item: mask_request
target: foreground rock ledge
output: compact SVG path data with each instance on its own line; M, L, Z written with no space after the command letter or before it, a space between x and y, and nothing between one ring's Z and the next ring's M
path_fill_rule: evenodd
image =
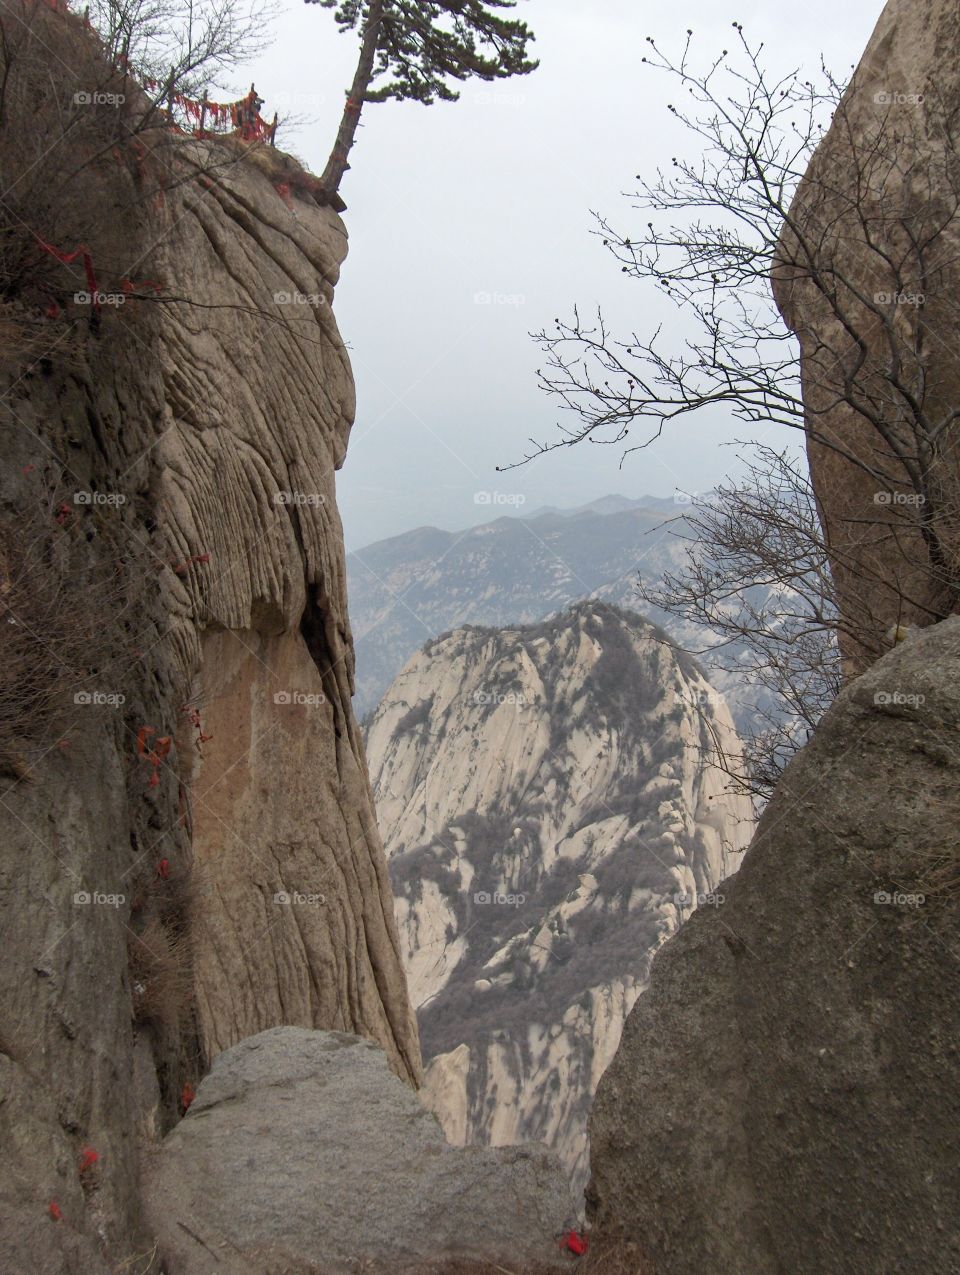
M389 1067L384 1052L372 1042L347 1034L281 1026L250 1037L217 1057L187 1115L154 1154L145 1188L147 1215L169 1275L283 1275L419 1269L447 1256L563 1265L553 1236L574 1218L567 1180L551 1153L537 1146L456 1149L448 1145L435 1118Z
M960 947L957 937L960 804L960 618L953 617L905 642L847 687L783 777L737 875L723 885L724 906L700 909L654 960L650 986L630 1015L615 1059L601 1080L590 1122L592 1175L587 1210L601 1231L623 1229L647 1242L662 1275L882 1275L960 1271L958 1129L960 1125L960 1002L956 994ZM924 903L891 900L923 891Z

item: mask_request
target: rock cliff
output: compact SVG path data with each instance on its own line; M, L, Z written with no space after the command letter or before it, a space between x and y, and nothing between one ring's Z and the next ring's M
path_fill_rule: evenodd
M749 802L730 793L717 763L720 751L735 755L738 745L726 705L690 659L678 653L659 630L636 615L596 602L582 604L543 624L500 630L465 628L427 644L395 680L368 726L367 739L371 775L394 884L401 943L429 1066L424 1091L452 1141L503 1144L537 1139L555 1147L580 1187L586 1172L586 1116L593 1091L617 1044L625 1018L644 987L653 952L735 867L753 826Z
M590 1121L592 1179L587 1210L601 1230L643 1237L664 1275L720 1271L734 1275L891 1275L960 1269L956 1216L960 1184L954 1134L960 1120L960 1014L957 997L957 826L960 808L956 742L960 728L960 618L951 618L902 644L847 687L785 773L736 876L719 887L724 904L699 910L656 956L649 988L631 1013L614 1061L601 1079Z
M932 624L957 610L960 596L960 471L957 464L956 398L960 380L960 359L956 350L960 179L960 135L957 130L958 84L954 69L960 56L960 17L950 0L889 0L855 73L789 209L774 272L775 293L783 315L801 341L803 397L811 471L827 539L842 618L839 639L849 674L858 673L890 646L890 627Z
M958 1123L957 852L960 619L956 617L958 563L956 434L957 78L960 25L955 6L940 0L890 0L790 208L773 276L777 301L799 340L809 459L838 593L841 648L850 682L783 775L736 876L721 884L722 906L699 910L654 959L648 989L628 1018L620 1047L599 1085L590 1120L591 1174L586 1203L598 1237L641 1236L664 1275L720 1271L734 1275L867 1275L960 1270L956 1214L960 1177L951 1131ZM889 652L891 626L907 630L906 640Z
M119 83L92 31L56 7L12 3L3 10L4 95L0 155L7 194L4 211L2 411L7 463L0 481L0 595L3 599L0 918L5 950L0 982L0 1122L5 1150L0 1199L0 1267L6 1271L101 1271L144 1251L137 1190L138 1135L158 1136L175 1122L213 1057L242 1038L279 1023L356 1032L379 1043L397 1074L416 1083L421 1065L360 737L351 708L353 660L333 473L343 462L355 403L349 363L330 306L347 239L340 217L314 200L308 175L284 155L231 140L197 140L150 122L140 90L123 76L122 108L102 101ZM95 271L99 302L83 291Z

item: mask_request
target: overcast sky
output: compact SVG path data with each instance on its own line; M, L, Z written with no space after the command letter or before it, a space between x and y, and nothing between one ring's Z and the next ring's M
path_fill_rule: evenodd
M599 0L525 0L517 10L535 31L540 68L527 78L464 85L461 102L424 107L414 103L369 105L343 186L351 248L336 295L335 313L352 355L359 409L338 491L349 549L426 524L457 530L504 512L547 504L574 506L608 493L665 495L709 490L730 466L734 453L720 444L742 435L744 428L722 418L679 424L649 450L628 458L623 468L615 448L584 445L555 453L504 475L494 467L522 458L528 439L554 436L557 408L538 388L535 374L543 356L527 334L570 314L574 301L642 331L660 301L623 276L594 235L591 211L601 211L629 232L632 215L624 193L691 142L679 132L666 108L671 94L662 75L641 64L647 34L668 50L679 49L689 26L706 54L728 45L732 19L741 21L750 40L763 38L777 66L816 65L821 53L844 77L859 57L883 7L882 0L810 0L801 6L766 0L728 5L719 0ZM339 34L330 12L297 0L285 0L274 43L252 68L267 114L293 112L309 119L280 140L317 172L327 158L357 51L353 36ZM498 509L476 501L482 491L515 501ZM477 304L476 294L492 294L498 303Z

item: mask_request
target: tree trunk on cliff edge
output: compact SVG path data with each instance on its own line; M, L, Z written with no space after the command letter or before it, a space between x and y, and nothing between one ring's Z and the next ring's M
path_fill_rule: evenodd
M349 166L348 157L354 143L362 109L374 71L374 65L385 0L371 0L355 76L344 107L335 143L321 178L323 190L331 198L338 192L340 183Z

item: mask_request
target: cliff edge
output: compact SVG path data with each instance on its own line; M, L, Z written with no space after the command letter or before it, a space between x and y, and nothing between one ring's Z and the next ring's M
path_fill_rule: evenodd
M79 18L47 5L10 4L3 13L5 86L0 151L5 186L2 396L7 465L0 480L0 662L2 666L0 923L6 952L0 976L0 1130L5 1148L0 1203L0 1268L35 1272L100 1271L145 1250L137 1182L139 1147L174 1125L215 1055L243 1038L281 1024L358 1033L380 1044L396 1074L416 1085L421 1064L360 736L351 708L353 657L333 472L343 463L355 406L350 364L332 312L333 289L348 245L341 218L313 198L311 181L296 162L260 144L192 137L167 126Z

